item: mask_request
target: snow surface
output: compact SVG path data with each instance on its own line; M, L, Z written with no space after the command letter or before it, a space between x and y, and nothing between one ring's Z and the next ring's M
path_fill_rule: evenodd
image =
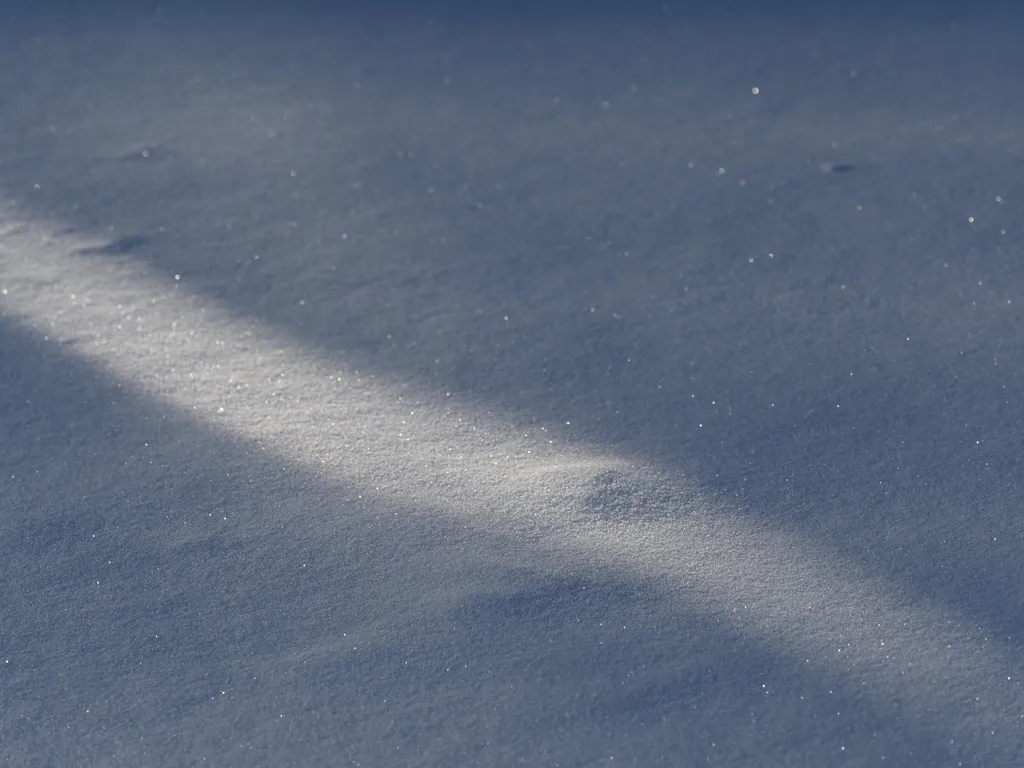
M1024 108L1016 78L1024 68L1021 18L988 6L918 10L665 5L432 7L167 4L55 4L5 17L0 33L0 763L15 766L780 765L1024 765L1024 570L1022 566Z

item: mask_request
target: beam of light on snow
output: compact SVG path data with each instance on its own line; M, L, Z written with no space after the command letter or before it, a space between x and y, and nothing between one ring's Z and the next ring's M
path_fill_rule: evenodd
M688 604L728 622L799 662L839 675L879 699L895 703L926 730L972 738L994 754L1017 755L1023 712L1018 678L1022 665L1006 645L977 627L963 628L960 617L939 605L910 604L891 594L891 587L841 557L795 535L761 528L669 472L628 462L587 446L564 444L546 428L527 433L469 407L385 381L367 371L347 370L323 351L304 349L294 340L187 292L187 283L165 278L124 256L102 254L100 243L54 234L57 228L15 219L9 206L0 216L0 312L101 367L123 384L272 451L284 463L295 463L376 494L412 503L426 514L454 516L484 530L524 536L563 558L567 568L608 567L651 579ZM628 494L647 494L643 517L605 509L598 488L610 479Z

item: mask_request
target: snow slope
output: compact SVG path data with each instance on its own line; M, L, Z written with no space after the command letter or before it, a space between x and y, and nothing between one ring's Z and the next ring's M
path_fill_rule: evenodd
M597 765L1015 765L1023 761L1021 498L1021 103L1011 96L1019 18L942 8L925 18L844 10L695 12L683 7L521 10L207 9L174 3L89 9L70 3L18 17L0 33L0 576L0 760L15 765Z

